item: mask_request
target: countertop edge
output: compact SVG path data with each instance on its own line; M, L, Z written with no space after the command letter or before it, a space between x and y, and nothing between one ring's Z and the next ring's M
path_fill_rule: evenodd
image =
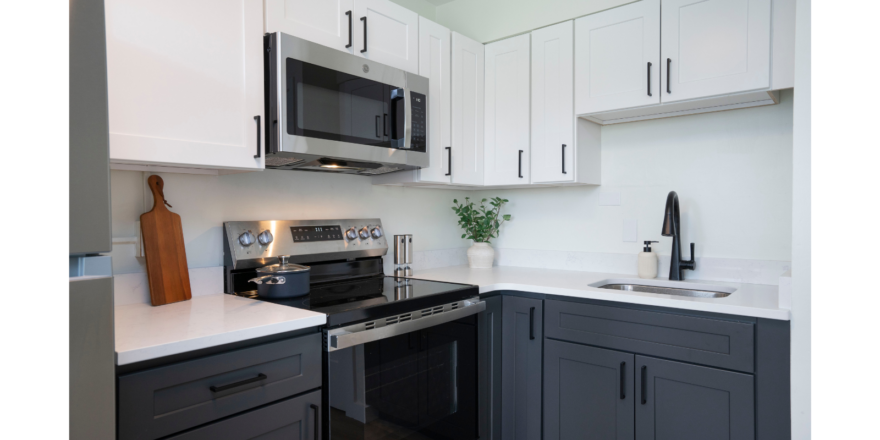
M519 291L553 295L591 299L669 308L735 315L786 321L790 321L790 311L785 309L778 309L774 310L751 307L721 304L709 304L694 302L688 302L662 298L652 298L620 295L613 293L596 292L588 290L570 289L565 288L513 283L497 283L479 286L480 294L490 293L495 291L506 290ZM730 311L719 311L725 309Z
M232 331L214 335L153 346L134 349L122 352L116 352L117 366L126 365L148 360L156 359L172 355L179 354L262 337L297 330L324 325L326 321L326 315L322 314L288 321Z

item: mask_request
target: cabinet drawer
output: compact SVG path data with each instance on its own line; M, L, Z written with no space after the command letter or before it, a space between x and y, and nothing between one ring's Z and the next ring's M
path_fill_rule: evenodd
M754 369L754 323L716 319L562 301L546 300L545 305L545 337L638 353L752 373Z
M119 377L119 432L122 439L155 439L312 389L321 387L321 334L317 334L256 346L152 369Z
M276 403L262 408L244 413L182 434L169 437L168 440L230 440L253 439L283 439L290 440L321 439L321 391L315 391L308 394Z

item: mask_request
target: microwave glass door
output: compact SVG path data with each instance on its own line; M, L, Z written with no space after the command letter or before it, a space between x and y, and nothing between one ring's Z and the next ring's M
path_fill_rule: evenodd
M404 136L404 102L402 89L368 79L337 71L291 58L286 58L287 132L292 135L317 138L378 147L401 148Z
M367 439L401 439L468 440L477 438L477 375L476 320L474 316L425 329L328 353L330 440Z

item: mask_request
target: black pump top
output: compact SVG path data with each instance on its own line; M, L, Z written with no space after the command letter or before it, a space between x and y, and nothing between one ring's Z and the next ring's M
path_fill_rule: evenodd
M643 250L645 252L652 252L651 245L651 243L658 243L658 241L644 241L644 244L645 246Z

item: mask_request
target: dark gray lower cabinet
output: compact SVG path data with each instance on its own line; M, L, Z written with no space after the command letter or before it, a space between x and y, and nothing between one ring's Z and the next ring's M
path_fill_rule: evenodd
M634 440L634 382L635 356L632 354L547 339L544 346L544 440L588 439L593 440Z
M502 339L502 439L507 440L541 439L542 390L543 300L511 296L505 296L503 300Z
M751 375L642 356L636 356L636 380L639 393L636 409L636 439L641 440L755 440L755 414L754 377Z
M321 440L321 394L319 390L304 395L279 402L177 435L167 438L171 440L247 440L253 439L268 440Z
M501 415L502 389L501 381L502 369L502 328L503 296L493 296L485 299L486 310L478 315L479 341L478 339L479 397L480 404L479 413L479 425L480 439L495 440L501 440L502 419Z

